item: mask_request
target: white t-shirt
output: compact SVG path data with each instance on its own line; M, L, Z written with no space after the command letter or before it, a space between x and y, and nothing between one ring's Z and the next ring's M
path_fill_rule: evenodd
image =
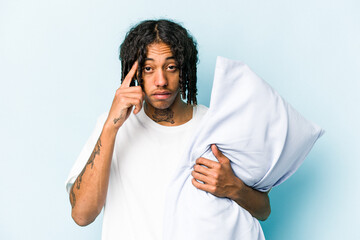
M116 138L110 173L110 177L107 196L104 209L102 237L103 240L157 240L162 239L163 211L165 199L165 192L172 176L178 164L192 134L207 111L206 106L198 105L193 108L193 118L183 125L170 127L160 125L149 118L142 109L137 115L131 114L130 116L119 130ZM108 114L103 114L99 119L93 133L82 150L69 175L66 186L68 192L79 174L82 170L92 152Z

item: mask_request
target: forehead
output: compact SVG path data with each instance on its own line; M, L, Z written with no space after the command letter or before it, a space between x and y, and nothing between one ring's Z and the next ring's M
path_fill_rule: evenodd
M153 43L147 46L147 58L158 57L162 56L169 57L167 56L172 56L173 54L169 45L165 44L167 43L159 42L161 43Z

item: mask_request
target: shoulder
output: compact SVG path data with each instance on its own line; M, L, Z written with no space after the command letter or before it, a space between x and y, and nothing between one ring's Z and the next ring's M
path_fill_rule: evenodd
M199 104L200 105L195 105L194 108L194 117L198 118L202 118L206 113L208 111L208 107L207 107L203 105Z
M97 127L101 127L102 128L105 123L105 120L106 122L108 116L108 112L105 112L100 115L99 116L97 119L96 127L97 125Z

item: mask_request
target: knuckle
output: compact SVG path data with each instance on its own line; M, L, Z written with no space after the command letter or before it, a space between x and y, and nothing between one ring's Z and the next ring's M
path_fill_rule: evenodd
M117 96L121 95L121 89L120 88L116 90L115 95Z
M136 93L136 97L140 102L142 99L142 94L140 93Z
M126 102L125 98L119 97L119 103L121 104L125 104Z
M194 167L195 172L196 171L199 171L199 165L196 164Z

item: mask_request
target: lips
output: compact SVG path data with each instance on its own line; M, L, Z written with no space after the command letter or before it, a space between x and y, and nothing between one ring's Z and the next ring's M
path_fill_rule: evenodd
M155 91L152 95L157 99L159 99L160 100L169 98L171 96L171 92L169 91Z

